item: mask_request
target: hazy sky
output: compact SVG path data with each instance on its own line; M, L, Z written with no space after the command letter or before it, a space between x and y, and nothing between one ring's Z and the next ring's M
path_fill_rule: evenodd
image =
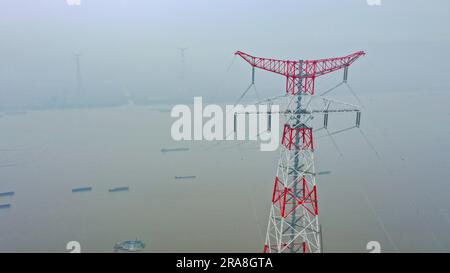
M216 1L202 0L167 0L155 1L133 0L81 0L81 6L69 6L65 0L2 0L0 6L0 105L33 103L72 92L76 85L74 53L82 53L81 66L85 89L91 96L103 99L120 96L124 87L133 95L140 97L191 97L197 93L216 100L237 98L249 81L249 67L241 61L236 60L227 72L235 50L243 50L256 55L279 58L306 59L344 55L357 50L366 50L368 55L355 69L352 80L361 92L374 92L448 87L447 66L450 60L449 49L450 2L446 0L418 1L402 0L383 0L380 7L369 6L365 0L295 0L291 1L241 0ZM260 85L264 95L277 95L283 85L283 79L264 77ZM183 81L180 53L176 47L190 47L186 52L186 70Z

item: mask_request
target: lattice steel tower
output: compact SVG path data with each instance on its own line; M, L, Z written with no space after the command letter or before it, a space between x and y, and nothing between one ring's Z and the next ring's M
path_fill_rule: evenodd
M235 54L241 57L252 66L253 76L255 67L281 75L286 76L286 96L291 98L285 111L281 112L286 120L282 134L280 156L273 190L271 207L264 248L264 252L274 252L315 253L322 252L321 232L319 222L318 199L316 181L316 171L314 165L314 144L312 120L314 114L322 114L324 118L323 128L327 129L328 123L328 114L335 112L356 112L356 123L355 127L359 127L361 115L359 106L341 102L319 96L320 107L316 107L315 84L316 78L332 72L344 69L343 83L347 83L348 67L365 53L361 51L344 57L316 60L303 60L297 61L279 60L255 57L237 50Z
M83 83L81 71L81 66L80 62L81 54L79 53L77 54L74 55L74 56L76 63L76 81L78 91L83 89Z

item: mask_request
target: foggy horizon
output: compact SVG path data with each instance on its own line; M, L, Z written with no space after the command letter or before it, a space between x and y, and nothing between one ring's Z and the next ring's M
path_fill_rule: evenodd
M125 103L124 90L137 102L146 103L150 100L169 99L174 102L200 95L211 101L233 100L238 97L250 79L250 71L244 64L232 60L235 51L240 50L254 55L280 59L317 59L345 55L363 49L367 54L350 74L354 85L363 93L371 94L375 93L446 88L450 86L445 69L446 60L450 58L448 50L450 43L447 26L450 22L446 11L450 6L449 1L433 1L433 5L423 1L383 1L382 6L369 6L364 0L330 1L215 1L132 1L112 0L82 1L80 6L70 6L64 1L44 1L8 0L3 2L0 11L1 42L0 47L0 109L55 108L76 107L84 104L95 106L113 106ZM266 96L278 95L281 80L269 76L261 86L262 94ZM77 90L75 54L81 54L80 61L83 90ZM186 47L184 69L179 51L179 47ZM427 78L439 79L438 83ZM312 19L318 16L323 20Z

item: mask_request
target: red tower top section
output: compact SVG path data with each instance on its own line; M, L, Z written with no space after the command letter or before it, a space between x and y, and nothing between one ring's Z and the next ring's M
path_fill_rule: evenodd
M304 60L297 61L281 60L266 58L256 57L240 51L236 51L235 55L238 55L250 64L254 68L259 68L271 72L282 75L286 77L286 93L289 94L295 95L300 92L314 95L314 86L315 78L334 72L338 70L347 68L359 58L366 54L362 51L359 51L347 56L342 57L314 60Z

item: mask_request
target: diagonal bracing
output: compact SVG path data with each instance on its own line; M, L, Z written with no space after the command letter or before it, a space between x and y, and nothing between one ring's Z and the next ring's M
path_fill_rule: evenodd
M314 114L324 114L324 128L326 129L328 121L328 114L338 112L356 112L356 126L359 126L361 112L358 106L322 97L315 97L315 78L343 69L344 73L343 83L347 82L349 66L366 53L361 51L342 57L317 60L298 61L280 60L256 57L237 50L235 54L241 57L252 66L252 84L254 84L254 69L258 68L284 76L286 80L286 96L290 96L290 102L282 113L286 121L283 128L279 162L273 189L270 212L264 248L264 252L318 253L322 251L322 246L319 221L318 199L314 161L314 151L315 147L312 122Z

